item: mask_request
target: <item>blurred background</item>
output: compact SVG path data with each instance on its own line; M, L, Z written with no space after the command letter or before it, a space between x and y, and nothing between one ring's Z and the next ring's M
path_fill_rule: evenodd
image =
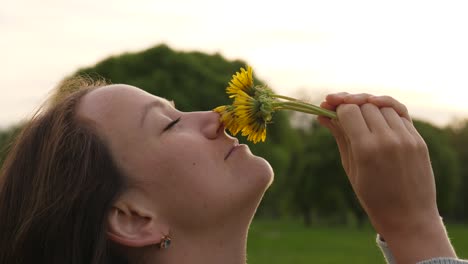
M329 93L344 91L391 95L408 106L418 129L428 143L437 183L439 208L448 225L449 233L460 256L468 258L468 109L466 102L468 98L468 15L468 1L291 1L139 0L66 0L16 0L3 2L0 11L0 163L8 151L9 143L24 123L63 79L79 74L103 77L114 83L127 83L173 100L181 110L207 110L228 102L224 89L233 74L247 64L253 67L256 81L268 85L279 94L301 98L317 104ZM248 249L249 263L343 263L348 261L363 263L384 263L375 244L375 234L354 197L340 164L338 152L332 136L309 116L280 112L269 127L267 143L251 145L253 152L267 158L275 169L275 183L267 193L252 225Z

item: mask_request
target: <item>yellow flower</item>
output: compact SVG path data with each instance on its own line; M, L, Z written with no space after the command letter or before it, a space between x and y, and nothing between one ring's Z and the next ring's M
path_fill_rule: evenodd
M266 138L266 127L267 125L265 121L260 118L255 118L257 119L251 119L251 122L246 126L242 129L242 136L247 136L247 140L252 142L255 143L260 142L258 141L264 142Z
M237 118L238 129L240 128L243 136L247 136L247 140L252 141L256 143L260 141L264 142L266 138L266 129L267 123L271 122L272 116L273 111L264 110L273 108L267 106L268 102L262 101L250 96L242 91L239 91L235 98L233 103L235 114Z
M241 129L237 120L238 119L234 111L234 106L232 105L222 105L224 106L219 106L214 109L213 111L220 113L221 117L220 118L221 122L230 133L234 136L241 131Z
M232 80L229 82L229 86L226 88L226 92L231 96L229 97L234 97L239 93L237 92L242 91L246 93L251 96L253 96L254 92L253 79L253 72L251 67L247 65L247 70L241 67L241 71L232 76Z
M252 141L256 143L260 141L264 142L266 138L266 130L267 124L271 122L273 113L278 110L293 110L318 115L324 115L331 118L336 118L336 113L296 99L276 94L268 87L260 85L254 87L252 68L248 65L246 70L243 68L233 76L226 91L233 100L232 105L222 106L217 107L213 110L221 114L220 120L224 125L234 136L241 131L243 136L247 136L247 140ZM286 101L280 101L279 99L288 100Z

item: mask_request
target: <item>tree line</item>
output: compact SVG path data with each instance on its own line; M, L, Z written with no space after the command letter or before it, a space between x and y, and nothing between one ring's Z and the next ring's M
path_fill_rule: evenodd
M338 149L332 135L324 128L318 125L315 119L305 118L285 112L275 113L274 122L269 125L266 143L252 144L240 136L240 141L249 145L253 153L265 157L271 164L275 172L275 181L266 194L263 202L257 213L259 217L292 217L301 218L305 225L320 224L332 224L363 225L366 218L353 193L341 165ZM234 73L247 64L241 60L227 60L219 54L207 54L199 52L187 52L175 51L166 45L162 44L137 53L126 53L108 58L91 67L80 69L69 78L78 75L96 76L112 83L124 83L136 86L149 92L175 101L177 108L182 111L209 110L219 105L230 103L224 89ZM438 127L424 121L414 120L415 126L426 141L431 157L437 188L439 210L447 221L468 222L468 144L468 120L460 121L443 128ZM14 136L21 130L21 124L0 131L0 163L2 163ZM301 126L295 126L289 121L293 118L301 122ZM264 83L256 78L256 84Z

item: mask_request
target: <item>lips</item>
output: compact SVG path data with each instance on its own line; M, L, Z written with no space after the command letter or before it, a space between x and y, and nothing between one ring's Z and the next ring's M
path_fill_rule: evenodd
M235 148L239 146L239 143L237 139L235 139L233 143L233 145L229 150L227 154L225 155L224 160L226 160L231 154L234 150Z

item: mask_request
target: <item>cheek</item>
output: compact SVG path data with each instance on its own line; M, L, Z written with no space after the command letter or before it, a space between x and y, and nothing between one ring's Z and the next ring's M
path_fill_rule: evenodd
M199 154L195 155L189 155L190 151L175 158L170 158L152 161L153 170L146 186L147 190L153 194L154 202L158 204L158 208L164 209L164 215L174 221L182 222L195 219L199 222L208 222L225 207L227 202L229 204L234 192L229 190L226 186L232 186L234 182L229 182L229 177L225 174L228 172L213 159ZM165 153L165 157L171 157L170 153Z
M215 155L207 155L197 151L187 150L185 151L167 151L147 158L146 168L147 181L151 182L155 189L166 194L171 193L172 196L175 193L179 195L199 197L207 196L212 192L208 190L214 185L220 185L215 182L224 178L222 174L226 172L220 163L216 159Z
M191 224L195 218L200 223L207 223L221 217L232 217L233 212L239 213L241 209L256 207L264 192L271 182L272 178L271 166L264 159L251 155L246 155L236 163L226 163L214 150L210 152L208 147L205 147L202 152L194 148L172 148L168 151L159 151L141 158L145 161L139 165L143 170L143 187L151 196L153 201L163 214L171 220ZM184 222L190 220L192 222Z
M199 200L214 200L212 201L231 199L237 200L254 195L262 194L271 183L273 176L272 168L268 162L262 158L251 155L247 155L235 163L227 163L217 155L211 155L205 152L187 150L183 152L166 152L162 158L157 159L158 154L149 165L153 168L150 173L152 179L156 184L156 188L164 191L166 195L168 192L175 193L188 199Z

